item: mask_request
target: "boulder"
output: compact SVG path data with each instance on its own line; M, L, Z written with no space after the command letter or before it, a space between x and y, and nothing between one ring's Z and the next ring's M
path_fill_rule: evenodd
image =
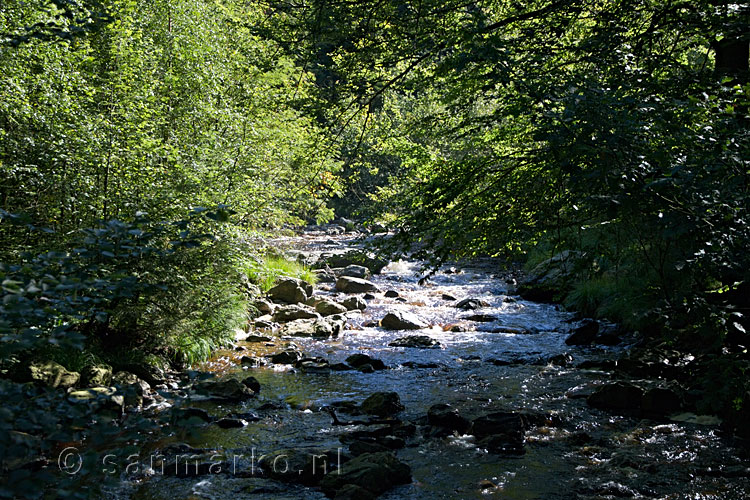
M374 393L364 400L360 406L361 411L366 414L379 416L383 417L392 416L404 409L404 406L401 404L399 395L394 392L377 392Z
M444 293L441 295L441 299L447 301L455 301L456 299L457 298L449 294Z
M174 414L178 420L184 421L192 419L202 422L207 423L213 420L206 410L200 408L190 407L185 408L176 408ZM179 425L183 425L182 421Z
M97 386L109 386L112 381L112 367L105 365L89 365L84 368L81 373L81 384L90 387Z
M318 269L314 271L314 272L317 277L318 283L335 283L337 277L334 272L324 269Z
M475 314L460 318L468 321L481 322L493 322L498 320L497 316L489 314Z
M441 347L439 342L426 335L408 335L410 336L401 337L387 344L392 347L424 348L437 348Z
M348 310L366 310L367 304L363 298L356 296L353 297L350 297L344 300L341 305L345 306Z
M87 403L95 405L97 409L111 410L118 414L122 414L124 407L125 399L123 395L117 393L116 388L110 387L94 387L86 389L73 391L68 394L68 398L71 402L78 403Z
M129 407L137 407L142 405L143 401L143 397L151 391L151 387L147 382L130 372L121 371L114 374L111 381L112 384L119 387L124 394L125 400L125 405Z
M644 393L641 388L630 383L624 382L616 382L611 384L607 384L596 389L587 399L588 404L593 407L601 409L625 411L638 411L641 407L641 403Z
M352 367L359 370L362 366L369 365L375 370L381 370L386 369L385 364L381 360L373 358L364 354L358 353L350 356L345 359L346 363Z
M486 450L491 453L514 454L522 454L524 451L524 442L525 426L524 421L521 415L516 413L502 412L496 412L478 418L473 421L471 425L471 431L477 438L477 446Z
M274 305L267 300L263 299L256 299L251 305L256 308L262 315L268 314L272 314L274 310Z
M228 378L220 380L209 380L200 382L196 385L196 389L200 392L206 394L214 399L230 401L242 401L255 397L255 392L238 380L233 378Z
M456 308L467 310L473 310L478 309L482 307L487 307L490 305L487 302L477 298L467 298L462 300L455 305Z
M321 317L318 313L308 306L302 305L295 304L278 307L273 314L273 320L278 322L283 323L300 319L317 319Z
M216 421L216 425L223 429L240 428L244 427L249 423L242 419L228 418L224 417Z
M383 268L387 265L387 261L371 256L364 252L357 250L352 250L343 254L339 254L326 256L322 256L315 267L324 268L327 266L333 268L344 268L352 264L364 266L369 269L372 274L379 274Z
M459 414L458 410L452 407L448 404L439 403L432 406L428 409L427 417L430 425L444 428L452 431L465 432L471 427L471 422L467 419Z
M259 382L256 378L252 376L248 376L242 380L242 384L249 388L255 393L259 393L261 389L261 386Z
M27 380L31 381L37 384L53 388L69 388L74 386L80 381L80 373L69 371L59 364L53 361L36 362L29 365L28 368Z
M276 353L270 356L270 361L275 364L294 364L302 358L302 354L300 352L290 349L289 349Z
M371 275L370 270L366 267L354 264L352 264L340 269L335 269L334 272L338 277L345 276L363 279L368 279Z
M418 317L410 313L399 311L386 314L380 322L380 326L386 329L393 330L419 330L428 326Z
M495 412L477 418L471 422L471 433L479 439L495 435L506 435L516 440L522 440L525 430L524 421L521 414L510 412Z
M281 277L275 286L268 290L268 295L273 301L291 304L304 302L313 292L313 286L301 279L289 277Z
M336 491L334 498L334 500L373 500L377 497L363 488L354 484L346 484L341 489Z
M399 297L399 293L397 291L393 290L389 290L385 292L384 295L387 298L395 298Z
M380 290L375 284L367 280L353 277L341 276L343 277L338 278L335 286L338 291L345 293L361 293Z
M305 373L312 373L325 374L330 373L331 370L329 362L325 359L320 357L313 358L303 358L298 361L295 366Z
M336 474L336 469L340 466L338 453L334 450L328 450L297 448L280 450L261 456L258 463L268 477L272 479L285 482L298 483L309 486L317 485L328 473Z
M339 492L343 492L345 487L351 492L351 485L365 490L373 495L379 495L398 485L411 483L411 471L408 465L401 462L391 453L381 452L363 454L347 462L338 470L329 472L319 484L327 496L335 497Z
M260 335L255 334L251 334L246 337L243 341L249 343L254 343L269 342L272 340L271 337Z
M328 316L336 314L341 314L345 313L349 310L348 307L330 300L322 300L315 306L315 310L322 316Z
M340 332L343 326L343 322L338 319L300 319L284 324L279 331L279 334L283 336L327 338L333 336L337 336Z
M590 319L583 319L578 327L574 329L572 334L566 339L565 343L568 345L589 345L594 341L599 331L599 324L597 321Z

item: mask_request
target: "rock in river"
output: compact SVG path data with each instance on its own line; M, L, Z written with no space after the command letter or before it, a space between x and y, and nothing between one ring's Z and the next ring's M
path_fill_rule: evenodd
M566 345L588 345L592 343L596 337L596 336L599 331L599 324L597 321L590 319L583 319L581 323L565 341Z
M408 465L401 462L391 453L383 452L363 454L347 462L338 470L329 472L319 484L327 495L333 497L345 491L351 485L361 488L373 495L379 495L400 484L407 484L411 482L411 471Z
M367 306L366 302L363 298L356 296L350 297L344 300L341 305L345 306L348 310L365 310Z
M349 310L347 306L338 303L330 300L321 300L315 307L316 311L323 316L328 316L336 314L341 314L345 313Z
M381 321L380 324L383 328L391 330L415 330L425 328L427 325L420 319L416 316L412 314L400 311L397 311L386 314Z
M288 305L277 308L273 315L273 320L281 323L301 319L317 319L321 317L318 313L308 306L300 305Z
M428 336L424 335L408 335L410 336L401 337L387 344L392 347L426 348L436 348L440 347L440 343Z
M351 277L343 276L336 281L336 290L346 293L363 293L373 291L379 291L378 286L368 280Z
M362 402L360 409L365 413L371 415L375 415L384 417L388 416L392 416L404 409L404 406L402 405L398 394L394 392L376 392L371 395Z
M296 278L286 277L282 277L275 286L268 291L268 295L272 300L291 304L303 302L313 293L313 287L305 281Z

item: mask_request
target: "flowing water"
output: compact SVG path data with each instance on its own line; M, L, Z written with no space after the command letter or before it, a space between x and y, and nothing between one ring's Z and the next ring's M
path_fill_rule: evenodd
M197 401L192 403L217 416L252 411L261 418L240 429L222 429L210 424L188 434L177 431L173 439L196 447L243 455L241 466L246 472L263 453L279 449L340 448L346 452L338 437L354 427L333 425L330 414L320 409L340 401L360 402L375 391L397 391L405 408L399 418L420 424L433 403L450 403L469 419L495 411L529 411L556 415L559 425L537 427L526 433L525 455L515 456L494 455L478 448L471 436L425 437L419 434L395 455L412 468L413 482L386 492L381 498L490 498L533 499L604 498L735 499L750 498L747 454L714 426L620 416L588 407L585 397L595 385L612 380L612 373L549 364L548 359L566 352L577 362L614 358L622 348L613 347L572 348L563 342L571 330L570 314L553 305L532 303L512 297L512 290L490 261L464 266L456 273L438 273L420 286L419 264L399 261L391 264L373 279L383 291L395 290L401 299L386 298L379 292L363 313L351 313L347 329L336 339L321 340L301 338L275 340L272 346L247 344L250 353L277 352L290 341L308 355L324 357L334 364L359 351L384 361L389 369L367 374L353 370L323 374L302 373L287 366L244 368L237 364L241 353L226 350L201 368L228 377L256 376L262 387L259 397L239 406ZM158 475L130 483L126 495L141 499L325 498L319 490L250 476L246 473L178 479ZM364 325L398 309L415 314L431 326L418 332L390 331ZM345 249L349 240L320 235L282 243L295 245L309 253ZM441 343L440 349L388 348L389 341L410 333L428 335ZM442 295L485 300L489 305L475 312L454 308L455 301L445 300ZM480 323L462 321L462 317L480 312L498 317L495 321ZM344 296L321 285L316 292L343 300ZM444 327L460 322L471 331L452 332ZM525 333L492 333L503 329Z

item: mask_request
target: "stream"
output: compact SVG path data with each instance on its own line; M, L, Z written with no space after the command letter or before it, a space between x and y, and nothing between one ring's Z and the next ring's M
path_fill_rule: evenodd
M344 406L349 401L358 403L377 391L395 391L405 408L397 417L417 425L417 433L393 454L411 468L412 482L388 490L379 499L419 498L596 499L604 498L721 499L750 498L747 450L737 446L708 418L688 415L677 420L652 420L590 408L585 398L596 386L613 380L614 374L604 370L575 368L580 362L614 359L626 348L597 346L577 347L564 344L574 325L571 314L554 305L524 301L514 295L512 285L495 262L482 260L437 274L421 285L419 262L394 261L371 279L381 289L362 311L349 312L347 327L336 339L275 338L270 342L243 343L244 351L222 351L198 369L224 377L256 377L262 388L257 398L237 405L196 399L189 404L216 416L250 412L258 417L243 428L225 429L210 424L185 432L178 429L168 441L184 443L196 449L243 455L244 474L222 474L183 478L162 476L138 477L123 485L118 497L147 500L168 499L318 499L326 498L319 489L246 473L260 455L279 449L348 449L338 438L358 427L351 425L334 425L325 407ZM549 424L535 425L525 433L524 454L498 454L485 451L471 435L425 435L427 410L436 403L448 403L469 420L494 412L524 412L544 416ZM389 369L367 373L354 370L307 374L288 365L241 366L241 356L261 357L281 350L290 343L309 356L319 356L337 364L356 352L382 360ZM320 232L278 241L279 246L293 247L310 255L347 250L354 243L348 235L333 236ZM402 310L414 314L430 326L420 331L392 331L369 325L390 312ZM395 339L410 334L427 335L440 343L440 348L424 349L387 346ZM455 308L456 301L473 297L489 304L473 312ZM316 294L340 300L347 297L326 283L316 286ZM494 317L490 322L461 319L476 313ZM340 419L363 418L338 412ZM398 297L384 297L388 290L398 293Z

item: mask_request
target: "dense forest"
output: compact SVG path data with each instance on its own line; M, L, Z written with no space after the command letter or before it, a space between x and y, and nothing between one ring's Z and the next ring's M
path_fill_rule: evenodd
M697 413L721 415L730 434L746 435L749 414L750 244L750 5L722 0L474 0L355 1L233 0L3 0L0 9L0 389L1 498L100 498L100 466L62 480L54 464L62 443L84 443L88 454L100 453L105 444L125 455L146 445L175 415L130 412L125 420L70 401L59 381L75 372L74 387L111 386L112 372L186 371L233 344L237 333L264 312L258 302L284 275L313 284L323 276L281 251L273 239L326 223L372 236L368 249L385 262L402 258L421 262L420 285L451 266L487 257L518 277L520 298L554 304L583 318L615 323L639 344L687 353L700 361L683 374Z

